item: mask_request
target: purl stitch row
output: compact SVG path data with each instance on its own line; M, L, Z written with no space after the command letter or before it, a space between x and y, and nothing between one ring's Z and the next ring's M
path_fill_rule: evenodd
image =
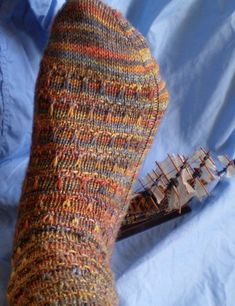
M37 305L118 305L118 298L110 265L113 247L121 224L129 205L133 187L140 167L153 142L158 127L167 107L169 96L164 82L161 78L158 65L152 56L146 41L140 33L117 11L97 0L69 0L56 16L49 41L42 60L36 86L34 119L31 154L20 201L12 254L12 271L8 287L8 297L9 305Z

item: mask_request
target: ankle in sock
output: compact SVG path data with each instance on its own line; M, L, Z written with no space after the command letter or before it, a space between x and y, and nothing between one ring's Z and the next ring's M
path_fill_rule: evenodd
M34 119L31 154L20 201L12 254L12 271L8 287L8 299L10 305L118 305L118 297L110 264L114 243L123 218L127 211L134 184L140 167L153 142L161 119L165 112L169 98L165 83L160 77L159 66L154 59L144 38L119 12L97 0L69 0L56 16L52 29L51 35L42 60L36 86Z

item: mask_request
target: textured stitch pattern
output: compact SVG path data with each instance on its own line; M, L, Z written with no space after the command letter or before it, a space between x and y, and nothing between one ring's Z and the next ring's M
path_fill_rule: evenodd
M159 66L152 56L147 43L141 34L118 12L100 1L94 0L69 0L63 7L54 20L50 38L40 65L40 70L36 85L34 121L30 159L22 191L13 245L12 262L12 271L8 287L8 295L9 305L118 305L118 297L115 287L114 277L110 267L112 252L119 228L128 208L134 184L140 167L153 142L158 127L167 107L169 96L164 81L160 78Z

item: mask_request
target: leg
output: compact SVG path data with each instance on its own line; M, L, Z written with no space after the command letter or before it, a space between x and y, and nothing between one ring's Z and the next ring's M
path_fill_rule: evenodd
M12 271L8 288L9 305L119 305L110 263L113 246L120 226L128 208L133 185L141 165L152 144L158 126L167 106L168 96L164 83L160 78L158 65L154 60L144 39L119 13L97 0L69 0L55 18L50 39L41 63L36 89L34 122L30 160L21 196L12 257Z

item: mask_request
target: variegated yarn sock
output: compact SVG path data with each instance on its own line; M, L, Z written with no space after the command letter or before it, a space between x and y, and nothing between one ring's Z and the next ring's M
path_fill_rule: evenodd
M8 295L9 305L15 306L66 305L118 305L118 297L110 264L114 243L121 223L127 211L134 184L140 167L153 142L158 126L167 106L169 98L165 83L160 77L159 66L154 59L144 38L120 13L100 1L94 0L69 0L56 16L49 41L42 60L36 86L34 121L30 159L21 196L13 245L12 270L8 287Z

